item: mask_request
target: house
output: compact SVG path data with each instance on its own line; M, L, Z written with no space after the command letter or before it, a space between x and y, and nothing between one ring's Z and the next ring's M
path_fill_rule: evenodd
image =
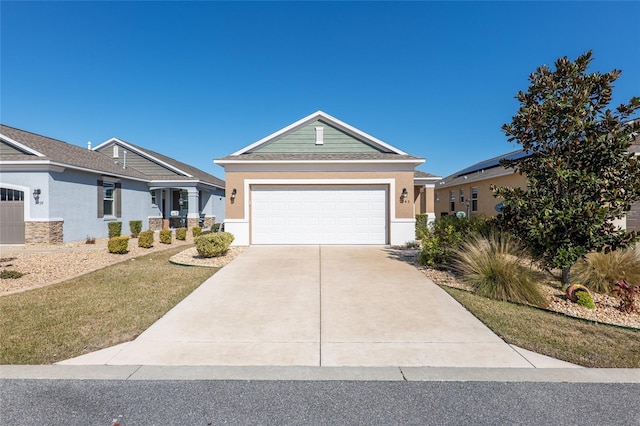
M499 162L504 159L516 159L525 155L521 149L510 153L482 161L452 174L440 180L436 185L434 192L434 209L436 217L452 215L471 217L480 215L491 216L497 215L500 211L502 203L500 199L495 198L491 189L491 185L526 188L526 178L522 175L515 173L513 169L505 169Z
M0 125L0 244L53 244L83 240L89 237L106 237L109 233L107 223L111 221L123 221L123 233L128 233L128 221L143 220L143 229L158 230L170 220L177 226L193 226L202 220L206 226L224 219L224 181L170 158L114 138L92 149L81 147L5 125Z
M517 159L526 155L522 149L480 162L445 177L436 184L434 206L436 217L451 215L464 215L470 218L478 215L495 216L501 212L502 200L494 197L491 186L504 187L504 186L526 188L527 184L526 177L517 173L512 169L505 169L499 162L504 159ZM640 231L640 201L634 203L624 219L619 222L620 227L629 231ZM640 156L640 136L637 136L628 151Z
M414 196L409 192L414 185L414 168L426 160L410 155L320 110L254 143L214 162L224 167L228 191L226 210L225 229L235 235L234 244L403 244L415 238Z

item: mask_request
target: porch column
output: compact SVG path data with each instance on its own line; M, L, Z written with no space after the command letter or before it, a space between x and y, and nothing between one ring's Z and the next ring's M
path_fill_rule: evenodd
M188 205L187 224L187 228L191 228L199 225L199 201L198 192L196 188L188 188Z

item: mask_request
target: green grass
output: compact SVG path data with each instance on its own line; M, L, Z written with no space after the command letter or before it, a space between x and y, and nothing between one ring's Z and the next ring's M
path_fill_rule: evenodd
M136 337L218 270L213 268L179 266L169 263L169 258L188 247L180 246L129 260L82 276L65 282L17 294L0 297L0 364L49 364L131 340Z
M605 325L579 320L522 305L488 299L465 291L447 287L442 287L446 291L486 325L508 343L545 355L586 367L601 368L640 368L640 331Z

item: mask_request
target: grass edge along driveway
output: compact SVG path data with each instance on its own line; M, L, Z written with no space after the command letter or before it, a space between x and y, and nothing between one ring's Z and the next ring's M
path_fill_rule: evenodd
M145 330L216 272L218 268L180 266L169 263L170 257L186 248L181 246L130 259L61 283L19 293L0 297L0 364L50 364L132 340Z
M640 368L640 331L572 318L522 305L488 299L469 292L445 286L440 286L495 333L508 343L545 355L582 366L594 368Z

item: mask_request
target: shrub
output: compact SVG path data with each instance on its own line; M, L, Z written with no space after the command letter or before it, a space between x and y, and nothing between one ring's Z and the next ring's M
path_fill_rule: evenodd
M203 229L199 226L196 226L192 228L192 235L195 239L196 238L201 234L202 230Z
M634 286L629 284L624 280L620 280L615 283L616 287L613 292L619 297L621 301L619 307L618 307L621 311L629 313L631 312L638 311L638 308L636 304L636 295L640 294L640 286Z
M455 259L454 266L462 275L463 279L474 287L477 294L492 299L522 303L543 307L547 305L546 299L539 290L535 281L533 272L522 263L521 258L525 256L522 247L511 237L505 233L497 233L489 238L480 236L472 237L461 245L455 252Z
M178 240L182 240L182 241L186 240L187 230L187 228L182 227L176 229L176 239Z
M590 253L583 259L577 262L573 268L572 281L579 282L583 284L591 290L596 292L609 294L615 289L615 282L622 279L628 282L640 283L640 246L624 250L619 250L608 252L594 252Z
M219 231L222 224L220 223L214 223L211 228L210 231L211 232L217 232Z
M159 235L159 239L161 243L166 244L171 244L172 242L172 231L168 229L161 229Z
M128 249L128 243L129 237L125 236L118 236L109 238L108 243L108 249L110 253L119 254L125 254Z
M154 240L154 232L150 230L140 232L138 236L138 246L144 248L150 248L153 246Z
M423 235L428 232L429 228L428 223L428 215L426 214L417 214L415 217L416 221L415 226L415 234L416 238L421 239Z
M212 233L199 236L195 241L197 251L200 256L208 258L213 257L217 257L225 254L235 237L231 234L226 232L219 232L217 233Z
M583 291L579 291L578 293L577 291L577 304L586 308L591 309L595 309L595 305L592 298L591 294L588 292Z
M109 234L109 238L117 237L121 236L122 226L122 222L118 221L114 222L109 222L108 224Z
M5 269L1 271L0 272L0 278L3 279L16 279L20 278L26 274L23 273L18 271Z
M142 229L142 221L140 220L131 220L133 221L129 221L129 225L131 233L131 237L136 239L139 235Z
M423 248L418 258L422 264L436 268L446 268L452 259L454 251L459 247L467 231L469 220L465 218L449 217L443 217L434 222L433 226L426 228L421 236L422 244Z

